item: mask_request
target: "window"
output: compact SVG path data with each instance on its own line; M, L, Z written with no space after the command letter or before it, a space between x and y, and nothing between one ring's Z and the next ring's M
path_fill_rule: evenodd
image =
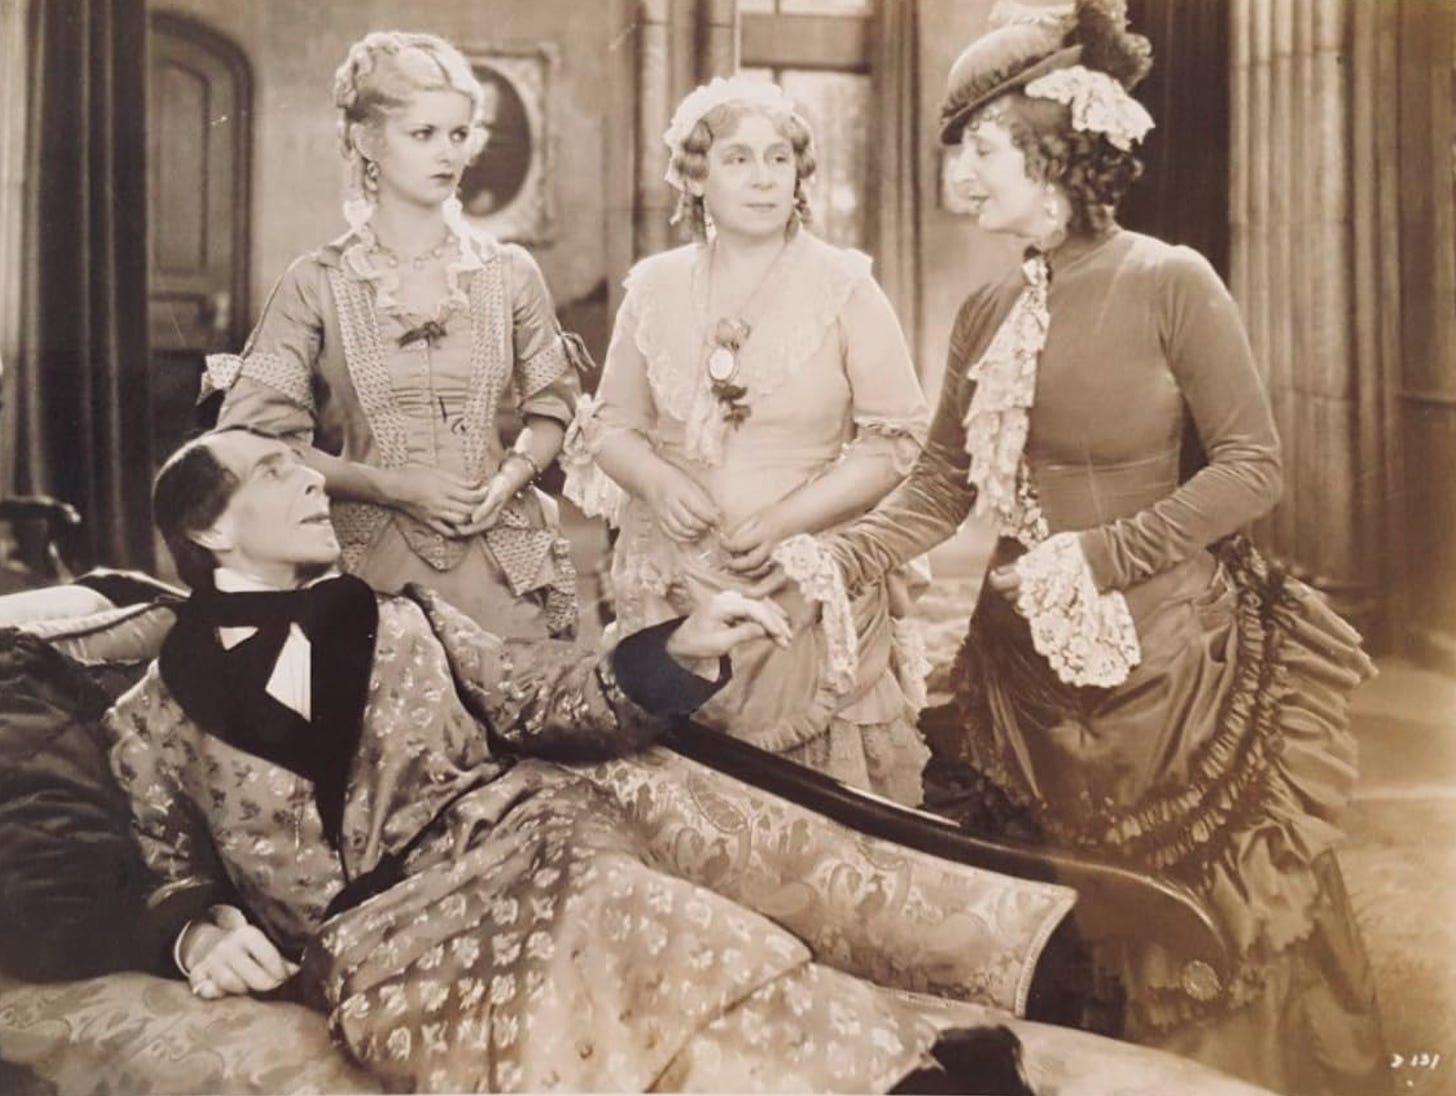
M741 66L746 74L776 81L800 107L814 131L817 168L808 188L815 232L837 245L864 248L868 241L868 196L871 184L867 142L873 114L873 93L870 72L870 26L874 0L739 0L742 28Z

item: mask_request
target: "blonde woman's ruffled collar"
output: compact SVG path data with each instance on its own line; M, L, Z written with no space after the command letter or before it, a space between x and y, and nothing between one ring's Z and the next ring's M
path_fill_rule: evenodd
M341 269L350 276L373 286L377 308L408 326L414 324L419 317L408 310L397 298L401 278L397 268L374 262L373 254L380 246L372 225L374 203L359 199L352 199L344 203L344 215L351 229L338 244ZM465 286L465 276L484 267L479 235L465 221L459 199L452 197L443 204L444 221L448 234L454 241L456 256L446 267L447 290L428 319L442 323L455 313L468 309L469 301Z

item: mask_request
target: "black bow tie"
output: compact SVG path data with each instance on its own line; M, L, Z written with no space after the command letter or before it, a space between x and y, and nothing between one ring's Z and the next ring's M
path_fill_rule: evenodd
M359 743L377 632L378 604L372 588L355 576L343 575L299 590L255 592L196 591L179 609L177 621L164 643L158 665L165 685L187 713L200 727L233 745L311 779L326 837L337 847L341 839L343 802L352 760ZM310 677L313 700L312 719L307 723L266 695L266 685L292 624L298 624L311 641ZM255 627L259 632L230 652L222 651L217 632L223 627Z
M296 624L310 638L336 630L365 597L372 600L373 595L366 584L354 576L342 575L302 588L290 590L231 592L204 590L193 593L191 608L213 628L252 627L281 645L291 625Z

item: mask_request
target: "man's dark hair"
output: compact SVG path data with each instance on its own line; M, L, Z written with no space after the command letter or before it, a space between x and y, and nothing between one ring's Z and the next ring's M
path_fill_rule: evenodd
M176 565L180 577L192 589L212 588L216 560L212 552L192 539L193 534L210 528L224 511L239 482L235 474L220 462L206 443L212 438L227 432L244 432L267 438L274 436L243 425L207 432L187 441L167 459L155 478L152 495L153 519Z

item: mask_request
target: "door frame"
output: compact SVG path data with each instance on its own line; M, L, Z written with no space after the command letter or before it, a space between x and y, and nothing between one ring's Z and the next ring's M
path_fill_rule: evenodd
M235 288L225 338L226 346L239 346L246 334L250 315L251 218L251 165L253 141L253 80L251 66L241 48L225 35L190 16L165 9L155 9L148 13L148 50L156 35L163 34L189 41L212 54L225 64L236 81L239 93L237 163L230 191L236 214L233 221L232 275ZM152 258L149 254L148 269L150 278Z

